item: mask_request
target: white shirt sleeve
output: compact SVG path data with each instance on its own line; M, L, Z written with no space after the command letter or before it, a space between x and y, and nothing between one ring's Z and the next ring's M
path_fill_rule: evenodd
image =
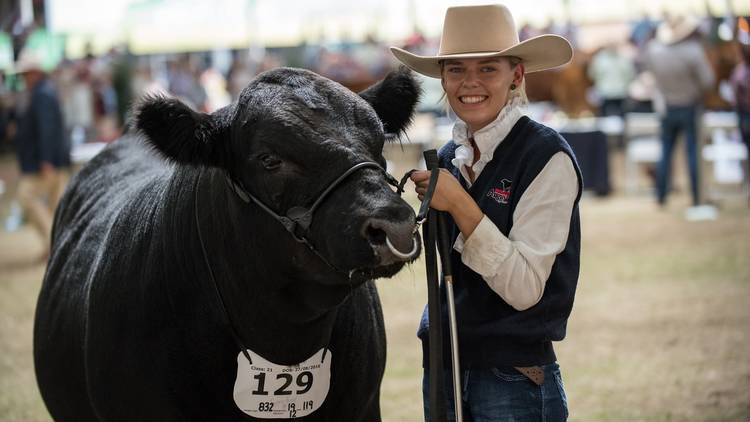
M514 308L520 311L530 308L540 300L556 257L565 247L567 242L573 205L578 194L578 179L571 159L563 152L557 152L549 161L524 192L518 203L513 215L513 226L507 239L489 218L485 215L466 242L460 234L453 248L462 253L462 262L483 277L493 291Z

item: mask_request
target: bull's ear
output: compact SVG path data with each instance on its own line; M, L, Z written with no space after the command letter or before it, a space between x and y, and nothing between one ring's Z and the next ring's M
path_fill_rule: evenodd
M221 166L226 163L230 142L229 135L230 117L230 106L210 114L196 112L179 100L162 96L146 96L135 105L132 114L135 127L145 136L146 140L166 157L179 163L213 166Z
M421 88L412 71L405 66L400 66L397 70L390 72L385 78L374 85L359 93L374 109L384 125L385 133L401 133L408 127L421 94Z

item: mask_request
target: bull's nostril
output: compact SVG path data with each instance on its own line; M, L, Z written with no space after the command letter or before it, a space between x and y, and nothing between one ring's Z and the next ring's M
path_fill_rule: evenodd
M362 225L362 234L369 242L373 249L374 255L379 258L379 265L388 265L397 262L411 261L416 258L419 252L419 243L413 231L413 223L406 221L392 221L380 218L370 218Z
M384 244L386 240L386 232L379 228L369 225L366 230L366 235L371 244L376 245L380 244Z

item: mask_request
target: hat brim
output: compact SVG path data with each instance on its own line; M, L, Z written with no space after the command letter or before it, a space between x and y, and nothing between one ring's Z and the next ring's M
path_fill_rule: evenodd
M566 39L557 35L547 34L531 38L502 51L492 52L478 52L431 56L420 56L397 47L390 48L393 55L400 61L413 70L424 75L435 78L441 78L440 61L444 60L512 56L520 58L523 62L526 73L537 72L561 66L570 62L573 55L572 47Z
M662 24L657 30L656 38L663 44L675 44L689 37L698 30L698 25L692 25L679 28L672 28L666 25Z
M45 73L45 70L41 66L37 65L19 65L11 68L5 74L12 75L21 75L27 73L36 71L38 72Z

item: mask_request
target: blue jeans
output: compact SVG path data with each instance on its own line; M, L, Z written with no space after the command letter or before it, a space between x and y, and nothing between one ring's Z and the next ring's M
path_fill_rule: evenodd
M661 120L661 132L662 154L657 173L657 198L660 204L665 204L670 184L672 154L676 140L680 132L684 132L685 136L687 161L691 186L691 190L693 205L699 205L698 163L697 136L697 125L696 118L698 109L694 106L668 106L666 114Z
M474 422L507 421L511 422L540 421L548 422L565 421L568 416L567 400L558 364L554 363L544 366L545 380L541 387L513 368L470 369L462 371L462 411L464 422ZM447 421L455 421L451 371L446 368L445 377L445 390L447 414ZM423 393L425 421L429 421L429 371L424 370Z
M748 149L748 153L750 153L750 112L738 112L739 127L742 139Z

